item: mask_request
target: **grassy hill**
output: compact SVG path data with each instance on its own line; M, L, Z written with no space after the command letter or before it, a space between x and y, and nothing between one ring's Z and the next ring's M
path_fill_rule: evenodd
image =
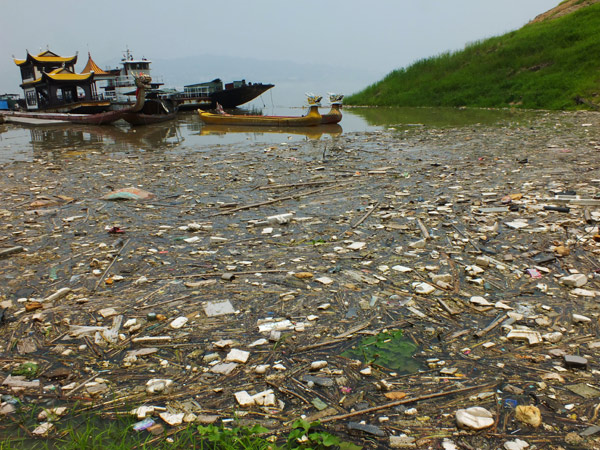
M548 19L534 21L515 31L468 45L464 50L421 60L406 68L393 71L382 80L345 99L345 104L356 105L401 106L424 106L519 107L537 109L571 109L582 108L574 99L580 97L600 104L600 3L572 0L561 3L560 7L567 3L582 6L576 10L560 17L550 14Z

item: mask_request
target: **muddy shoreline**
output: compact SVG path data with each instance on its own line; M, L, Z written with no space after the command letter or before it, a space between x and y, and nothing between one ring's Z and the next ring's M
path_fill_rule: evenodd
M4 406L19 398L21 408L66 406L68 415L87 409L113 413L145 405L157 406L153 419L169 430L174 428L157 411L181 414L193 421L220 423L234 417L280 431L299 416L322 420L328 430L371 449L413 444L413 448L441 448L445 438L461 448L494 449L518 438L540 448L596 448L600 439L594 432L600 401L598 320L600 293L600 236L595 221L600 219L600 116L595 112L541 114L527 123L442 129L413 127L365 133L346 133L330 140L269 144L216 145L207 150L93 152L55 151L30 162L19 161L0 165L1 250L16 249L0 256L1 300L0 386ZM419 364L418 372L406 373L341 355L366 337L400 329L418 348L413 357ZM457 427L455 411L477 405L493 413L493 425L478 432ZM152 193L150 199L109 200L101 197L128 186ZM542 425L532 426L516 419L515 405L535 406L541 413ZM36 375L12 384L16 370L28 361L37 364ZM573 368L569 356L585 357L586 363ZM347 424L362 421L375 427L366 431ZM527 332L523 338L507 337L515 330ZM583 273L573 284L564 278Z

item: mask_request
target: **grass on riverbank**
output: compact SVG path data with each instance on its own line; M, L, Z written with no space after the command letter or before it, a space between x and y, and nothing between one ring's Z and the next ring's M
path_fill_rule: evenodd
M215 426L189 425L180 429L171 428L156 437L145 431L136 432L132 428L135 421L129 417L121 417L116 420L104 420L98 416L88 415L78 420L74 418L58 422L52 436L45 438L34 438L28 430L34 421L33 414L12 420L12 425L0 427L0 450L82 450L177 449L222 450L299 450L303 449L326 450L330 449L349 450L361 450L360 446L345 442L321 428L318 422L309 423L302 420L295 421L287 436L283 436L278 439L270 438L268 429L257 425L250 427L238 426L234 422L231 427Z
M576 97L580 96L596 103L600 87L600 3L583 8L571 14L552 20L527 25L517 31L470 44L462 51L444 54L419 61L409 67L393 71L382 80L357 93L346 98L345 103L353 105L391 106L442 106L501 107L518 106L531 109L577 109Z

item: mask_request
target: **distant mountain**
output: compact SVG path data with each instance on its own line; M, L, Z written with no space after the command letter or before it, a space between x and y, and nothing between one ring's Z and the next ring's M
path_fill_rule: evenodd
M600 32L600 0L567 0L518 30L506 34L470 44L461 51L449 53L418 61L407 68L393 71L380 81L345 99L347 104L373 105L428 106L517 107L548 109L577 109L583 104L593 106L600 100Z

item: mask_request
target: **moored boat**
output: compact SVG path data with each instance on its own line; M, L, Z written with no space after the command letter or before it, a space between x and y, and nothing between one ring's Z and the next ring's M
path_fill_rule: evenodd
M203 111L199 109L198 112L202 121L207 124L226 125L232 125L253 126L257 127L261 126L276 127L300 127L315 126L321 124L321 116L318 111L318 105L309 105L309 112L304 116L274 116L252 115L217 114Z
M322 124L336 124L340 122L342 118L342 114L341 110L342 106L342 102L344 95L329 93L329 101L331 105L330 111L327 113L322 115Z
M145 101L145 92L149 85L150 78L146 76L141 76L135 79L138 87L136 95L136 102L132 107L115 110L106 111L93 114L49 112L27 111L0 111L0 116L7 122L18 123L32 125L43 125L67 123L94 125L110 124L123 118L125 114L138 112L143 108Z
M274 86L273 84L254 83L243 80L224 84L219 78L212 81L184 86L183 92L179 92L177 96L178 105L180 110L210 109L215 108L217 103L226 108L234 108L244 104L256 98Z

